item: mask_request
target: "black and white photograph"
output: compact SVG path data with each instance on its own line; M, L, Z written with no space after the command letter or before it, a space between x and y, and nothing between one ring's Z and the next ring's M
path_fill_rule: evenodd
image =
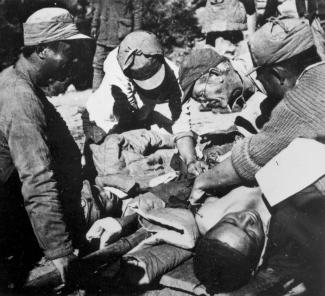
M0 296L324 296L325 290L325 0L0 0Z

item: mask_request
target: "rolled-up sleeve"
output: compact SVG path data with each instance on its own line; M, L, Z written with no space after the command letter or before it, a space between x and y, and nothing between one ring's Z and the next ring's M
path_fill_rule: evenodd
M191 130L191 116L190 107L191 103L190 100L189 100L182 105L182 111L179 117L175 122L172 127L172 129L174 136L175 141L176 141L181 138L186 136L190 136L193 137L193 133Z
M8 143L13 162L19 174L22 184L22 194L24 198L25 207L30 219L33 228L40 245L43 249L47 258L53 259L65 256L72 253L73 249L70 237L65 224L62 206L59 195L57 184L53 170L53 166L46 136L46 122L42 108L37 98L33 98L30 93L22 93L14 95L22 97L17 99L22 103L11 107L11 120L8 126L7 135Z

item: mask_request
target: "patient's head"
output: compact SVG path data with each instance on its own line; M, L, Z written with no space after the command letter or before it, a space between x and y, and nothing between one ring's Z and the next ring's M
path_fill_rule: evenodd
M197 245L194 260L194 270L197 277L207 288L209 292L230 291L235 289L241 286L247 282L258 263L264 243L264 234L262 222L258 213L252 210L248 210L239 212L230 213L225 216L203 236Z

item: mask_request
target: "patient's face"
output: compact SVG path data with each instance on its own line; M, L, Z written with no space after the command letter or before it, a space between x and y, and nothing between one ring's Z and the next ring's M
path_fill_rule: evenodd
M211 108L226 108L229 102L236 98L241 94L243 85L239 76L230 63L229 61L219 64L215 69L204 75L199 79L195 83L193 87L192 96L196 101L207 104Z
M252 210L239 211L241 212L230 213L226 215L206 234L208 238L212 239L216 239L222 242L227 244L252 260L256 260L259 258L264 242L264 234L263 227L261 219L259 215L256 211Z

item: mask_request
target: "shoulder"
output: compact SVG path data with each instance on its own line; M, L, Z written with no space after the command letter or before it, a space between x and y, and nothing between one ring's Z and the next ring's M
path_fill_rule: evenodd
M325 71L325 62L324 61L311 65L304 70L301 74L297 80L296 86L304 82L311 80L316 80L316 81L320 80L324 81Z
M165 58L165 61L166 63L171 69L174 73L177 79L178 79L179 67L173 62L167 58Z

